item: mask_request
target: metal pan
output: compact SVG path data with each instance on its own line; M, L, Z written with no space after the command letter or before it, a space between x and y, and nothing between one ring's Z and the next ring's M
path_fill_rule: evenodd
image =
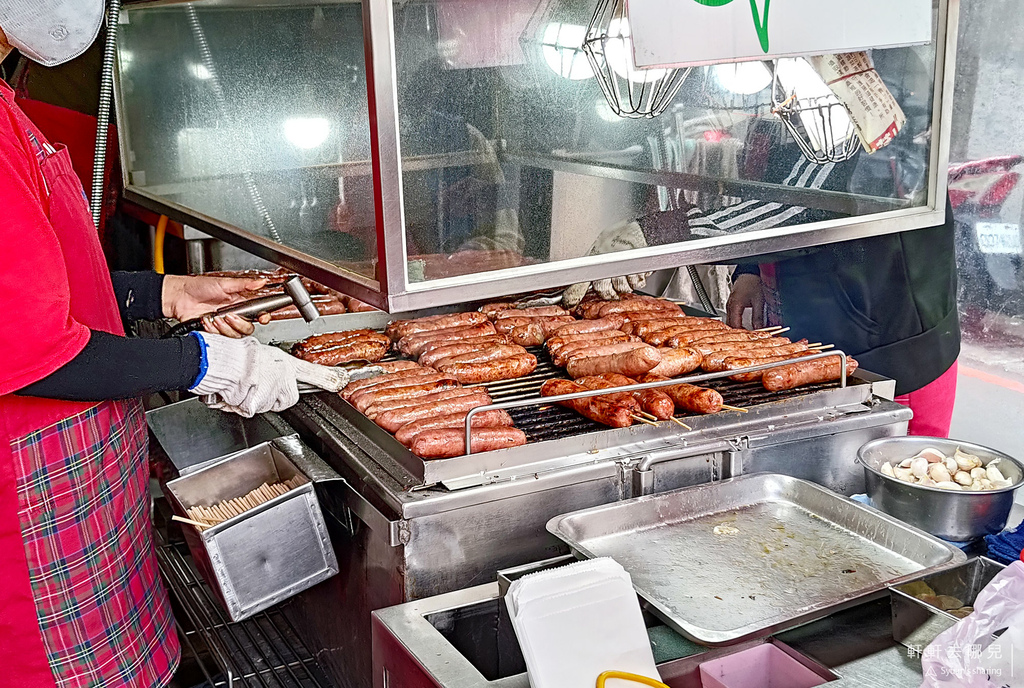
M706 645L727 645L767 635L829 615L885 591L887 586L962 563L967 557L957 548L882 513L806 481L775 474L757 474L584 510L551 519L546 528L584 557L611 556L629 572L637 592L665 623L690 639Z

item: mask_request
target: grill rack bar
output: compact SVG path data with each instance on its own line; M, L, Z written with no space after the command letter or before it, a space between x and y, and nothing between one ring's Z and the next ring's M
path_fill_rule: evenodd
M472 455L471 438L472 419L476 414L490 410L506 410L548 404L556 404L560 402L624 392L628 393L650 389L654 389L682 384L690 384L727 378L735 375L765 371L774 368L832 357L839 356L841 365L840 388L845 388L847 383L847 357L844 351L833 350L802 357L740 369L694 375L676 379L596 390L588 390L568 394L545 397L541 396L498 402L474 408L469 411L464 422L465 440L465 455Z
M195 632L210 651L214 661L226 674L226 682L217 685L269 688L330 688L330 684L317 667L312 653L300 639L294 627L280 611L272 608L239 622L230 622L183 551L185 544L172 544L158 533L156 545L157 558L164 580L184 611ZM193 645L190 637L187 644Z

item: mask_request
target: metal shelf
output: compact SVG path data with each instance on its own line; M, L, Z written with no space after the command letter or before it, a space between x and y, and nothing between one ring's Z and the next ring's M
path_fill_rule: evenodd
M158 532L156 546L159 565L165 582L186 618L179 620L178 628L183 647L194 655L200 670L209 684L218 688L332 688L316 663L313 654L299 638L292 625L278 608L272 608L240 622L230 622L196 569L185 543L168 543L165 536ZM206 647L217 671L212 671L204 662L198 647Z

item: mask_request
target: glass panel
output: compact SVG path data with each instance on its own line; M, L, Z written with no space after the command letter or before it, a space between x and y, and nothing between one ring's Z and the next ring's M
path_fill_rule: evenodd
M957 397L951 436L1002 450L1016 457L1024 456L1024 435L1020 431L1020 420L1024 415L1024 241L1020 228L1024 220L1024 187L1019 178L1024 168L1024 115L1021 111L1019 85L1024 78L1024 52L1018 39L1024 29L1024 17L1013 0L993 0L984 3L962 2L950 158L950 194L956 222L960 290L959 299L963 341Z
M666 70L634 71L628 63L628 52L606 42L601 63L589 61L582 47L596 0L429 0L394 4L409 281L415 282L648 246L659 246L730 233L776 228L781 233L819 221L923 206L927 203L935 45L872 52L875 67L909 120L891 145L869 156L854 137L844 146L850 123L840 105L794 115L795 129L820 151L830 131L837 152L850 151L852 160L822 164L806 162L789 128L773 112L773 94L796 93L802 103L831 92L806 60L783 62L773 83L773 65L758 63L693 69L659 117L631 119L614 114L594 72L617 76L620 109L631 93L642 108L673 74Z
M120 25L121 108L130 142L130 184L213 218L272 239L373 279L376 243L361 5L357 2L306 4L296 7L244 7L190 5L126 8L129 21Z

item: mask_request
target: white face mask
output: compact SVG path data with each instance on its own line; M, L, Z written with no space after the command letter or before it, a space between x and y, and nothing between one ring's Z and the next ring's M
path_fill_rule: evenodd
M6 35L9 43L27 57L45 66L55 66L69 61L83 54L96 38L103 21L105 6L103 0L0 0L0 27Z

